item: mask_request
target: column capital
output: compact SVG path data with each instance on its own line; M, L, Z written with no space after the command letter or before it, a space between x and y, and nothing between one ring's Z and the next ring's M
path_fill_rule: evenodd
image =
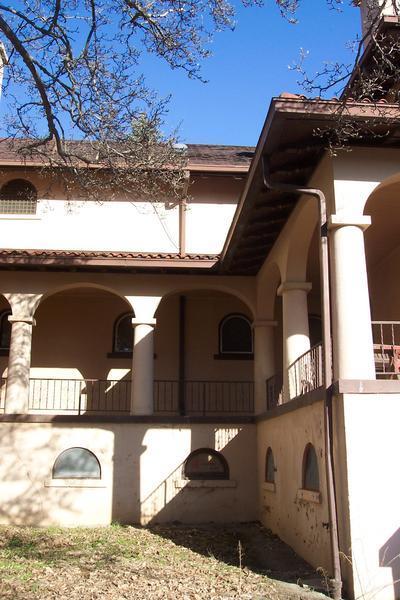
M149 319L137 318L133 317L131 321L132 322L132 326L134 327L138 325L146 325L153 326L153 328L156 324L156 318L147 318Z
M356 215L353 217L350 215L331 215L328 220L328 230L336 229L340 227L351 226L359 227L363 232L371 225L371 217L367 215Z
M311 291L312 287L312 283L308 282L287 281L282 283L279 287L277 291L277 295L281 296L288 292L293 291L304 291L307 293Z
M36 321L34 317L30 316L25 316L19 315L13 316L15 315L9 315L7 320L11 323L16 323L20 322L28 324L34 326L36 325Z
M253 329L259 327L276 327L278 324L278 322L273 320L259 319L257 319L253 321L252 325Z

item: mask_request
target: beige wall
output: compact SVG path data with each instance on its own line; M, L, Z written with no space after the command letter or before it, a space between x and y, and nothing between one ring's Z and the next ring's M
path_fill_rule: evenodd
M323 425L323 406L321 401L276 417L263 420L257 424L258 450L258 482L260 506L260 518L263 524L269 528L311 564L316 568L321 567L331 572L329 533L324 523L329 522L326 491ZM302 487L302 470L304 449L308 443L312 443L317 453L320 483L320 503L300 497L299 491ZM270 490L270 485L265 483L265 459L268 446L273 450L276 471L275 476L275 491Z
M119 199L99 198L98 202L85 200L76 193L67 199L61 186L43 179L35 171L22 169L3 169L0 185L13 178L25 178L32 182L38 190L37 215L0 215L0 235L3 247L23 249L94 250L158 252L177 252L179 248L179 208L169 202L152 202L128 198ZM234 176L204 177L200 175L192 175L189 191L191 198L186 212L187 228L187 252L202 253L216 253L220 252L230 225L243 184L243 179Z
M33 330L31 377L59 378L118 379L131 374L132 358L116 358L107 356L112 350L114 323L119 316L132 310L127 302L113 294L99 290L81 288L62 292L51 296L42 302L35 313L36 325ZM235 297L214 291L181 293L186 297L186 331L185 342L186 380L252 381L253 365L251 360L217 360L219 339L218 334L220 321L230 313L244 313L251 321L251 315L247 307ZM179 337L179 295L171 295L162 300L156 313L157 323L155 330L155 379L174 380L178 379ZM7 366L7 357L0 357L3 373ZM8 309L8 305L4 300L3 306Z
M337 422L335 448L341 467L337 472L337 483L341 550L348 560L343 560L344 571L352 597L368 600L394 600L400 597L400 546L399 511L400 481L398 475L398 427L400 416L400 394L347 394L338 398L336 416ZM348 568L352 562L353 572Z
M77 425L73 424L23 424L1 423L0 428L3 459L0 464L0 487L1 491L0 522L5 523L44 525L55 524L68 526L87 525L106 525L113 521L146 523L158 522L246 521L256 519L256 476L254 466L256 459L255 426L209 425L174 426L170 425L108 424ZM221 451L228 462L230 470L230 481L203 481L203 487L192 487L182 480L182 465L191 450L207 447ZM51 480L51 472L55 459L65 449L78 446L91 450L101 462L102 480Z

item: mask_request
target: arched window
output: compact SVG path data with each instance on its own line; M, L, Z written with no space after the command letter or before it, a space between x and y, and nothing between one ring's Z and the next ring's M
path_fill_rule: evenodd
M120 316L116 321L114 325L113 346L113 352L118 353L132 353L133 347L133 330L132 323L133 313L127 313Z
M274 483L275 481L275 466L273 453L271 448L270 446L267 450L266 454L265 471L265 482L270 483Z
M303 461L303 480L302 485L303 489L308 490L315 491L319 491L319 477L318 462L316 452L314 447L310 442L306 447L304 452Z
M10 346L11 330L11 324L8 319L11 314L11 310L6 310L0 313L0 350L8 350Z
M84 448L78 447L74 447L63 451L57 458L54 464L52 475L53 479L69 478L75 478L79 479L84 478L97 479L101 479L101 469L100 464L96 456L90 451Z
M36 214L37 202L37 192L35 187L28 181L21 179L13 179L2 186L0 193L0 213L7 214Z
M225 480L229 479L229 468L226 459L218 452L214 450L206 448L202 448L194 451L187 458L184 465L184 477L191 480L199 480L220 479Z
M219 328L219 348L220 354L243 355L252 355L253 351L253 337L251 323L248 318L241 314L229 314L221 322Z

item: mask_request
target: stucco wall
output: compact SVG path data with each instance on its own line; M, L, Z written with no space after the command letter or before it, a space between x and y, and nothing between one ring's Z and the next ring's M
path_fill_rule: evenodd
M263 524L269 528L316 568L321 567L331 572L329 532L324 524L329 521L326 494L323 423L323 406L321 401L311 405L299 408L276 417L263 420L257 424L258 448L258 480L260 507L260 518ZM299 491L302 487L302 471L304 450L308 443L312 443L316 451L318 462L320 485L320 503L300 498ZM270 485L265 483L265 459L268 446L273 450L275 465L275 491L270 490Z
M82 199L77 192L67 199L61 186L49 183L33 173L27 173L23 170L11 170L3 174L0 185L12 178L26 178L34 184L38 191L37 215L0 215L0 235L3 247L25 249L96 250L158 252L177 252L179 248L179 208L169 202L153 202L130 198L99 198L99 202ZM192 178L189 190L191 197L186 213L187 231L187 252L202 253L216 253L220 252L230 225L244 180L230 176L201 179L196 174Z
M183 522L234 521L252 520L256 518L256 476L254 466L256 459L255 425L199 425L186 426L102 423L89 425L34 423L0 423L3 459L0 463L0 491L2 500L0 508L0 522L7 523L43 525L56 524L67 526L86 525L106 525L113 521L142 523L179 521ZM221 451L228 463L230 471L230 481L208 482L207 487L185 487L187 483L182 481L182 465L191 451L203 446ZM51 471L55 460L62 451L71 447L83 447L92 451L100 461L102 472L101 480L52 480Z
M353 566L352 586L355 599L361 597L366 600L392 600L400 598L400 528L400 511L399 507L400 485L398 474L398 426L400 419L400 394L345 394L337 400L338 428L335 443L337 455L346 455L347 469L342 459L342 468L338 473L339 508L341 516L339 522L345 535L341 535L341 549L344 555L348 556ZM344 561L345 573L350 571L345 565L349 561Z
M119 316L132 310L126 301L113 294L94 289L78 289L56 294L44 300L35 313L36 325L33 330L31 377L107 379L120 379L131 374L132 359L128 357L118 358L107 356L112 352L114 323ZM250 381L253 376L253 362L249 360L217 360L219 339L219 322L230 313L243 313L251 319L249 311L245 305L235 297L217 292L186 292L186 330L185 343L186 379L195 380ZM157 323L155 330L155 378L163 380L177 380L178 374L179 342L179 295L172 295L162 300L156 313ZM1 357L2 374L7 366L7 357ZM4 301L0 308L9 306Z

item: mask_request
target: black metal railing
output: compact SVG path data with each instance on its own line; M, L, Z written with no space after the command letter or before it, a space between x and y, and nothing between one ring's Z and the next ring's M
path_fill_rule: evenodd
M322 343L314 346L309 350L303 354L294 362L288 367L288 400L300 396L317 389L323 386L323 350Z
M252 381L198 381L183 381L183 398L180 399L180 386L178 381L155 381L154 396L154 413L177 413L181 410L184 414L193 415L226 414L252 414L254 410L254 385Z
M131 380L68 379L30 378L29 412L49 412L61 414L114 413L129 413L131 401ZM154 385L154 412L160 414L216 415L233 414L249 415L254 413L254 384L249 381L230 382L212 381L186 381L181 384L176 380L155 380ZM6 380L2 378L0 392L0 410L4 411Z
M101 413L117 412L122 413L129 412L131 389L131 381L125 380L74 379L52 379L34 378L30 379L29 410L34 411L65 412L78 414L94 412Z
M270 410L283 403L284 402L283 389L283 374L284 373L280 372L266 380L266 398L267 410Z
M375 368L377 379L385 378L390 379L400 378L400 321L372 321L372 328Z

